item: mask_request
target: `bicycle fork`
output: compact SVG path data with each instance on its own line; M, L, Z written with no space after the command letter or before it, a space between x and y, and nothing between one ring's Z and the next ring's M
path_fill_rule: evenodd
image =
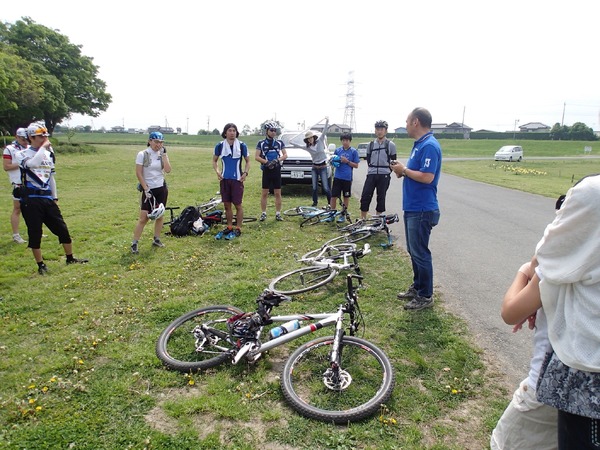
M343 338L345 333L343 328L342 317L340 316L336 324L336 329L334 334L334 338L331 351L329 356L329 366L323 374L323 382L328 389L336 391L341 391L346 389L352 383L352 376L345 370L341 366L343 346Z

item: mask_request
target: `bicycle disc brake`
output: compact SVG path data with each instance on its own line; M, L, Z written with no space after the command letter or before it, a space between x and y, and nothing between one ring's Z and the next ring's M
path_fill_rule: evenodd
M323 380L324 384L328 389L336 391L341 391L346 389L352 382L352 378L350 374L346 371L342 369L338 368L336 369L328 368L323 375Z

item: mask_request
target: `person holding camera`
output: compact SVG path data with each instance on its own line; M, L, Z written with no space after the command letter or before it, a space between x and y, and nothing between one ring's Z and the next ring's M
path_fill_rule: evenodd
M49 138L49 134L45 126L33 123L27 129L27 134L30 145L27 149L17 152L17 159L24 176L18 197L20 198L21 211L28 229L28 245L38 266L38 273L44 276L49 270L44 262L41 250L42 225L46 225L49 230L58 237L65 251L67 265L78 263L87 263L88 259L78 259L73 256L72 240L58 204L58 197L55 179L55 156Z
M287 157L287 153L283 141L276 139L278 129L278 125L273 122L268 122L263 125L266 137L258 142L256 147L255 160L261 164L262 176L261 211L260 221L266 220L267 198L269 191L273 191L275 198L275 203L276 213L275 217L277 221L282 221L281 210L282 206L281 189L281 164Z
M154 228L154 237L152 245L156 247L165 247L160 239L164 218L161 213L156 213L154 218L150 216L159 205L163 204L162 213L167 203L168 190L164 175L171 172L171 166L164 143L163 134L157 131L149 133L148 147L136 155L136 175L139 182L138 189L142 191L140 213L134 232L131 248L132 254L139 254L138 243L145 226L151 218L155 219Z

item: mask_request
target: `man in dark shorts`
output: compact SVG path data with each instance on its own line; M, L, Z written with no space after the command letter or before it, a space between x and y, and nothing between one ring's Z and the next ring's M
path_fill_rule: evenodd
M260 221L266 220L267 199L269 191L272 190L275 197L275 202L276 212L275 219L282 222L281 209L282 205L281 190L281 164L287 157L287 153L283 142L276 139L278 129L278 125L273 122L268 122L263 125L266 135L265 139L258 142L256 148L255 160L261 164L262 176L261 211Z
M213 167L220 182L220 191L226 213L227 227L215 235L216 239L220 239L224 238L230 240L240 236L241 234L241 226L243 219L243 210L242 203L244 188L244 182L248 175L250 165L250 161L248 155L248 149L245 143L238 140L239 132L236 125L228 122L225 126L221 135L224 139L215 146L213 158ZM232 205L235 205L237 227L233 229L233 212ZM222 163L221 170L217 165L219 158L221 158ZM242 158L245 162L245 166L244 171L242 171Z
M336 209L337 198L342 198L343 203L347 209L349 205L349 200L351 196L351 188L353 176L353 170L359 167L360 158L356 149L351 146L352 135L349 133L344 133L339 137L343 145L335 150L334 163L336 167L333 182L330 206L332 210ZM341 214L338 218L338 222L344 222L345 216Z

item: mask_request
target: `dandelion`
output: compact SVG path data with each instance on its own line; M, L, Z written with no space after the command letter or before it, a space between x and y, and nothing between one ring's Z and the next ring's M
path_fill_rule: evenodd
M50 380L50 382L54 383L54 382L58 381L57 380L56 376L53 376Z
M28 386L28 389L35 389L36 385L35 387L35 384L32 384Z
M42 410L42 406L38 406L34 409L38 412Z
M458 390L456 389L452 389L452 394L457 394L458 392Z
M79 359L78 361L78 365L79 363L80 365L84 364L84 361L81 359Z
M46 393L49 389L47 386L45 386L42 388L42 392Z
M195 381L192 379L191 378L188 382L188 385L192 386L195 385Z
M29 404L33 404L37 401L35 399L31 398L30 398L28 402Z

